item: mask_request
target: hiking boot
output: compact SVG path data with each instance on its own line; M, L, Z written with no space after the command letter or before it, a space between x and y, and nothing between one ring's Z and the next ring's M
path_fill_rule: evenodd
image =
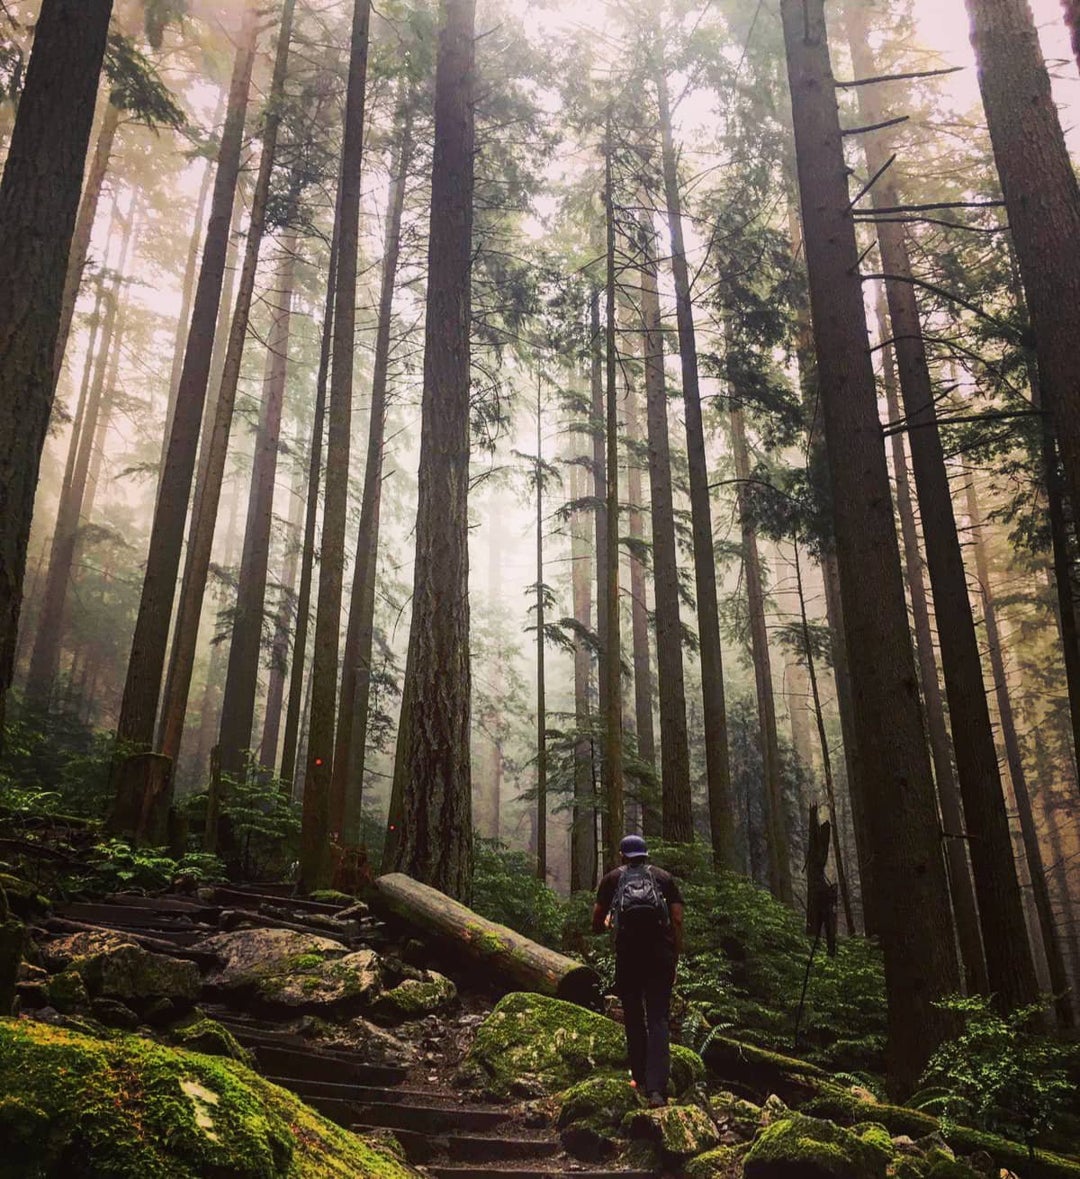
M662 1108L667 1106L667 1098L662 1094L656 1091L648 1093L648 1104L650 1108Z

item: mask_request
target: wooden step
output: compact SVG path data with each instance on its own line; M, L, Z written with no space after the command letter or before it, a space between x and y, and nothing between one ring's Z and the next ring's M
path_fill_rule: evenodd
M546 1166L496 1167L485 1167L477 1164L465 1165L432 1164L427 1167L428 1174L436 1179L569 1179L656 1179L656 1172L639 1170L593 1170L577 1169L570 1166L561 1167L554 1163Z
M262 1072L269 1077L283 1077L339 1083L351 1083L376 1087L390 1087L400 1084L407 1075L407 1070L401 1067L370 1064L353 1054L340 1054L329 1051L255 1043L253 1047Z
M501 1108L462 1106L396 1104L385 1102L365 1102L337 1101L333 1099L313 1098L311 1104L322 1110L325 1105L335 1111L327 1115L347 1126L361 1123L393 1130L408 1130L431 1135L490 1130L511 1120L513 1111ZM348 1114L348 1121L340 1120Z
M374 1103L432 1105L444 1100L450 1108L459 1108L455 1095L438 1093L427 1090L409 1089L398 1086L378 1086L350 1082L332 1081L267 1075L274 1083L304 1098L325 1097L370 1104Z
M194 929L197 924L189 914L171 911L166 912L141 906L105 903L71 902L55 908L58 915L75 921L112 926L118 924L134 928L160 927L170 929ZM215 929L216 925L201 923L207 931Z
M448 1163L521 1161L528 1159L540 1160L560 1154L561 1144L552 1138L507 1138L494 1135L470 1134L433 1135L399 1128L392 1131L405 1152L408 1161L416 1165L429 1165L433 1159L444 1158ZM350 1129L365 1136L384 1128L370 1123L353 1123Z
M119 892L105 896L105 903L130 906L150 909L160 912L182 913L191 916L193 920L215 923L220 912L220 906L207 905L199 901L184 897L170 895L160 896L145 896L140 894Z
M278 910L292 910L296 912L306 912L317 913L332 917L350 905L314 901L285 895L275 895L233 886L229 887L222 886L214 889L214 900L224 907L248 909L266 905Z

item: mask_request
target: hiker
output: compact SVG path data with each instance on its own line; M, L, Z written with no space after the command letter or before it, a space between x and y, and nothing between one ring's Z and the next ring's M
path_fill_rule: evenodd
M682 949L683 899L673 876L648 862L647 843L638 835L627 835L620 843L622 865L605 875L600 883L592 920L593 932L600 933L608 926L614 929L616 960L615 990L622 1004L633 1085L645 1091L650 1107L666 1106L670 1066L669 1011L678 958Z

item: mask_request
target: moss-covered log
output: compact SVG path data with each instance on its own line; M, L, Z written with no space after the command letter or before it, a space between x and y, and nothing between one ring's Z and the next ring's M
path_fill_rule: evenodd
M830 1082L829 1074L811 1063L760 1048L726 1037L712 1036L702 1054L708 1071L723 1081L727 1088L735 1088L744 1093L748 1092L758 1101L774 1093L790 1105L798 1105L819 1093L822 1087Z
M591 968L534 942L506 927L487 920L448 896L401 873L393 873L377 878L372 903L380 910L433 939L442 947L460 959L483 968L484 975L507 990L527 990L565 1000L599 1010L600 996L599 978Z

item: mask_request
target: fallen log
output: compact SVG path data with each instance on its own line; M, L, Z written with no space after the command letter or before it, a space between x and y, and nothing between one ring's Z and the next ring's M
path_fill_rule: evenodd
M488 920L448 896L401 873L394 873L376 878L371 903L385 914L426 935L459 959L483 969L487 978L507 989L531 991L569 1001L599 1011L601 998L599 977L592 968L530 940L508 928Z

